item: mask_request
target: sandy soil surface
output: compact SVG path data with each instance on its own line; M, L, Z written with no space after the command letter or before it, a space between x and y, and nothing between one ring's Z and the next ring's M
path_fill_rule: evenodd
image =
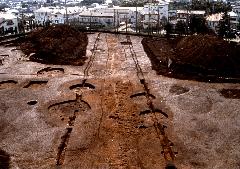
M88 59L83 66L49 65L31 62L24 58L21 52L12 47L0 47L0 55L2 62L0 70L0 163L7 168L33 168L44 169L55 168L72 169L76 168L89 169L127 168L136 169L160 169L166 167L166 147L171 149L174 154L173 161L178 169L240 169L240 108L239 95L240 85L227 83L207 83L184 80L179 80L158 75L152 69L150 60L145 53L141 44L142 38L131 36L132 47L121 42L126 41L126 36L101 33L88 34L89 41L87 52ZM155 124L161 125L164 129L164 135L169 143L163 147L162 132L157 129ZM135 52L139 67L136 66L136 62L131 55L131 51ZM143 73L136 72L140 68ZM145 83L139 80L145 78ZM97 43L94 49L96 39Z

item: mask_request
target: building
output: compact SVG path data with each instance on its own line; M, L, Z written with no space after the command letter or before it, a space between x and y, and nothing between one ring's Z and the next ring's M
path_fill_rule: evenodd
M18 28L18 20L17 16L13 15L15 14L7 13L0 13L0 33L3 34L3 32L8 33L18 33L19 29Z
M43 25L48 21L49 21L53 24L62 24L66 22L66 18L67 19L70 21L79 17L79 15L84 9L85 8L75 7L67 7L69 8L61 7L43 7L34 11L35 16L35 20L37 24L39 24Z
M177 18L178 22L180 20L186 22L187 22L188 19L192 16L204 17L205 13L205 11L197 10L177 10Z
M220 21L223 17L223 13L216 13L218 14L213 14L206 17L206 21L209 28L210 28L216 32L217 32L217 29L218 31Z
M230 18L230 27L233 29L237 29L237 27L239 23L239 21L237 13L236 13L232 11L230 12L228 12L228 14Z
M223 18L224 13L223 15L223 13L216 13L218 14L213 14L206 17L206 21L208 26L215 31L217 31L219 27L220 20L224 19ZM233 29L237 29L237 27L239 23L238 19L238 15L235 12L231 11L232 12L228 12L229 20L230 28Z
M89 27L107 27L113 27L114 19L114 15L113 13L109 13L96 11L84 11L80 13L79 16L78 23L79 21L80 25L85 25Z
M146 29L151 27L152 28L156 28L160 25L159 24L163 23L163 24L167 22L168 20L168 5L170 5L166 2L161 2L156 4L152 3L146 4L143 9L141 13L142 14L142 18L143 28Z
M238 16L239 19L240 17L240 5L237 5L232 7L232 11L236 13Z
M45 7L41 7L43 8L40 8L34 11L35 19L36 23L40 25L44 25L49 19L50 21L50 18L54 10L54 8Z

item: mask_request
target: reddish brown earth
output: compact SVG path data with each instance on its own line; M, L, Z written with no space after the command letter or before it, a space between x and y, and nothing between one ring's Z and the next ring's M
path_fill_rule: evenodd
M21 52L8 47L0 48L0 52L9 55L0 67L0 82L2 86L0 92L0 162L9 168L33 168L44 169L58 168L107 169L118 168L148 169L165 168L167 163L166 159L171 159L178 169L210 169L214 168L227 169L239 168L240 150L239 134L240 107L238 93L240 88L239 84L206 83L193 81L187 81L156 75L150 61L141 45L141 37L130 36L132 47L126 42L126 36L101 33L88 35L89 43L87 47L87 55L88 59L83 66L50 65L21 60ZM168 156L172 150L174 157ZM134 60L131 51L136 53Z

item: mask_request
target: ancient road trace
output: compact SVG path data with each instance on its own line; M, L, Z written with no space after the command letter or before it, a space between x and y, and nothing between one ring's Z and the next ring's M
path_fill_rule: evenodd
M9 54L0 67L0 161L7 168L30 168L47 169L51 168L112 169L157 169L167 168L190 169L209 169L213 168L226 169L239 168L240 151L239 124L240 115L239 92L240 84L212 84L172 79L157 75L152 69L151 63L141 45L142 37L102 33L88 34L89 42L87 49L87 61L83 66L49 65L15 59L22 56L11 47L5 47L0 50Z

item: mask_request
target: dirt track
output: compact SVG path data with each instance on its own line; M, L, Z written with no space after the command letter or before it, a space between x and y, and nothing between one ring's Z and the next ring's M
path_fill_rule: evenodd
M141 37L131 37L133 49L136 53L136 57L143 74L139 76L128 45L124 45L120 42L126 41L126 36L106 34L101 33L97 42L96 41L98 34L90 34L87 54L89 58L83 67L65 66L50 66L22 60L18 51L11 51L12 48L6 48L0 52L10 55L4 59L3 64L0 68L1 77L0 86L0 112L1 116L0 123L0 153L9 158L10 168L81 168L85 169L92 168L144 168L149 169L164 168L166 164L161 141L155 127L156 122L166 127L165 132L169 140L169 145L175 154L174 162L178 169L203 168L236 169L240 167L239 117L239 100L235 98L225 98L219 91L223 89L240 89L239 84L212 84L171 79L159 76L151 69L151 64L141 45ZM139 80L144 76L149 92ZM149 105L149 97L154 107L154 114Z

